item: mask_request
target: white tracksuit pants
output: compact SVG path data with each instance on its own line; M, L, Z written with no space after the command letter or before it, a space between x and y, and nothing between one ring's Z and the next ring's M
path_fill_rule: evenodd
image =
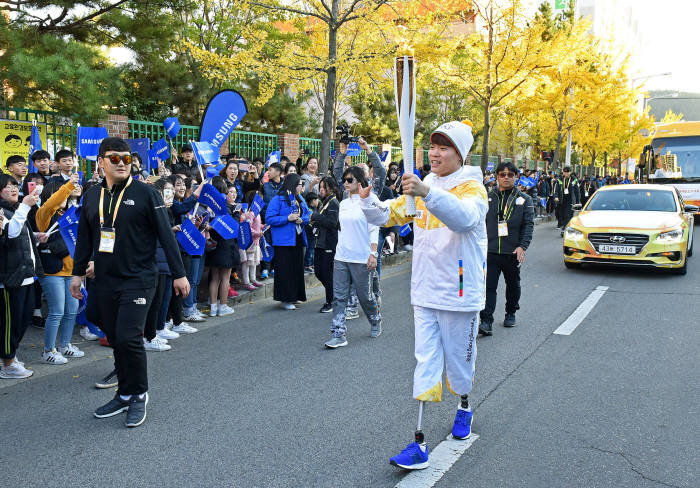
M479 312L455 312L414 306L415 334L415 355L417 362L414 377L413 396L418 400L439 402L442 396L442 379L443 369L446 364L447 387L453 394L464 395L471 392L475 370L476 348L476 340L479 322Z

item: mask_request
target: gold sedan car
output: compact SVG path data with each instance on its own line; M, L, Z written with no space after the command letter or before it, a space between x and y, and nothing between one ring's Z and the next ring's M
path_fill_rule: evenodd
M643 266L669 269L679 274L685 274L687 270L687 258L692 255L693 239L693 213L698 211L698 207L685 204L680 193L673 186L646 184L604 186L596 191L579 214L573 218L565 229L563 245L563 257L566 268L579 267L583 264L598 264Z

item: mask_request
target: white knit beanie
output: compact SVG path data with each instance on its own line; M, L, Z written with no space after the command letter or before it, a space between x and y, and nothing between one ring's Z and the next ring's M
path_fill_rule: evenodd
M467 121L460 122L458 121L452 121L443 124L434 131L431 135L431 142L433 134L441 134L448 138L461 157L463 163L464 163L474 141L472 131L471 122Z

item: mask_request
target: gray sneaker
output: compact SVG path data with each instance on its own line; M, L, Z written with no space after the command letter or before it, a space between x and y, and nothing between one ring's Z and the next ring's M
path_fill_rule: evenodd
M357 319L359 316L359 311L357 308L353 309L347 308L346 311L346 320L350 320Z
M347 346L348 342L345 336L340 336L338 337L333 337L328 341L324 344L326 348L329 348L334 349L340 347Z
M380 336L382 332L382 328L381 323L380 321L379 323L371 325L371 332L370 336L373 338L376 338Z

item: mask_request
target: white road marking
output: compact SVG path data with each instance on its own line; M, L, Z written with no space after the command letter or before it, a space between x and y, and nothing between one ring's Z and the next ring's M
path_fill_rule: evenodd
M457 440L453 438L451 434L433 450L429 452L429 458L430 466L422 470L418 470L412 471L403 478L394 488L429 488L435 485L461 456L479 438L478 434L472 433L468 439L464 440Z
M605 286L599 286L589 294L589 295L577 308L553 333L559 335L571 335L578 326L587 316L602 297L609 287Z

